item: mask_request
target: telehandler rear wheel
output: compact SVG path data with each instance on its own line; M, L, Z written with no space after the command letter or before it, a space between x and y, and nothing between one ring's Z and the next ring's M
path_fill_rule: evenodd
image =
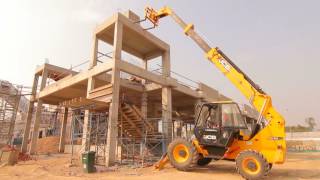
M269 164L263 156L259 153L255 151L251 150L247 150L240 153L239 154L236 159L236 164L237 170L240 175L246 179L253 180L261 179L264 176L268 174L269 170Z
M177 138L170 143L168 147L168 155L171 165L178 169L178 170L187 171L196 163L199 158L199 155L194 146L191 142L186 140L186 139L181 138Z

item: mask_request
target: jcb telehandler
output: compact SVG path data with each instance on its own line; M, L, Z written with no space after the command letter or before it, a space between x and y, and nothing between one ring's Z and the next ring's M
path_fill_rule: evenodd
M145 10L145 18L153 23L154 27L158 26L159 20L161 17L171 16L177 24L183 28L184 33L197 43L197 44L205 53L207 59L213 63L249 101L252 106L259 112L259 116L254 125L252 131L248 134L244 133L247 128L242 115L236 103L230 102L221 102L205 103L201 105L195 121L194 134L193 138L190 140L179 138L174 140L169 144L167 152L156 165L157 168L162 168L168 160L175 168L182 170L190 170L193 165L197 164L201 166L209 164L211 160L231 160L236 162L236 167L239 173L246 179L259 179L268 174L271 169L273 164L280 164L284 163L286 154L285 131L285 120L276 110L273 106L271 101L271 97L266 93L243 72L217 47L211 48L206 41L195 32L193 24L187 24L168 7L164 7L158 11L148 7Z

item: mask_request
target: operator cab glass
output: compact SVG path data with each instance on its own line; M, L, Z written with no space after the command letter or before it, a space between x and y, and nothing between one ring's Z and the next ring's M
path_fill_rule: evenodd
M202 105L199 111L196 122L194 132L197 139L201 145L205 146L208 151L210 156L214 158L218 158L223 156L227 149L232 143L235 137L239 137L240 133L240 129L246 128L245 122L237 104L233 103L207 103Z
M204 104L200 110L196 124L196 126L200 127L211 128L216 128L220 127L227 128L237 128L242 129L247 128L243 118L242 114L241 114L237 104L233 103L227 103L223 104Z
M231 128L238 128L243 129L241 128L246 128L246 124L245 123L242 115L236 103L229 103L227 104L221 104L221 113L222 123L222 127Z

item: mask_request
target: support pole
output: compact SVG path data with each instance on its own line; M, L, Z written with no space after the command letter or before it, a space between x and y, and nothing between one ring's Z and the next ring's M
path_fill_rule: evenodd
M64 152L65 146L65 140L66 128L68 116L68 109L66 106L64 109L64 114L63 119L61 124L62 124L60 133L59 148L59 152L62 153Z

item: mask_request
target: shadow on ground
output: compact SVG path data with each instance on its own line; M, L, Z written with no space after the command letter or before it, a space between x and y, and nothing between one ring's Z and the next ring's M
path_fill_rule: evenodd
M272 169L268 176L267 176L263 179L270 180L279 179L284 180L288 180L309 179L320 179L320 171L317 169L280 169L274 168L276 169ZM238 174L236 170L235 165L225 164L211 164L205 167L197 167L192 170L193 173L201 173L212 174L212 178L216 175L231 174L236 175Z

